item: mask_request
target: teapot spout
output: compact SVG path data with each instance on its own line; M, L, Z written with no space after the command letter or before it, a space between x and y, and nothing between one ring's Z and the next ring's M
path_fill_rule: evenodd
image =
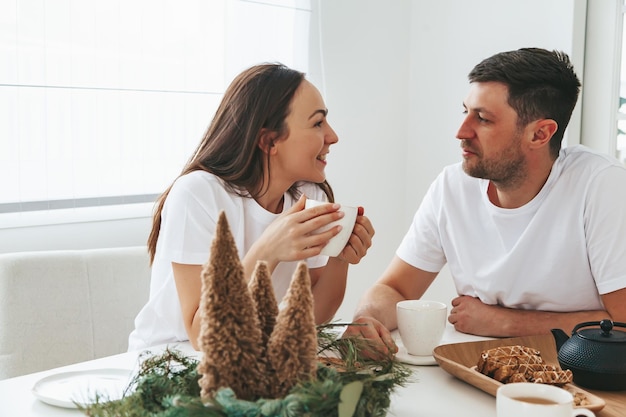
M551 329L551 332L554 338L556 345L557 351L559 351L563 345L569 338L569 336L561 329Z

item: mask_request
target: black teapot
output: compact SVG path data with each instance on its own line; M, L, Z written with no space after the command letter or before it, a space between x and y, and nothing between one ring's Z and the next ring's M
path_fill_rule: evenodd
M607 319L598 322L584 322L575 326L570 337L561 329L552 329L558 352L558 360L561 368L571 370L573 374L573 382L579 386L593 389L614 391L626 389L626 332L613 329L616 327L626 328L626 323L614 322Z

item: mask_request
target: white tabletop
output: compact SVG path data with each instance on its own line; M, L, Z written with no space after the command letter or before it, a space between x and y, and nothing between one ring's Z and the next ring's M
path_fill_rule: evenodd
M467 417L496 417L495 398L466 383L455 378L436 366L409 366L414 371L410 382L404 387L399 387L392 395L388 416L397 417L409 416L413 417L426 416L430 417L460 415ZM48 405L40 401L32 394L31 390L35 383L43 378L60 372L108 368L136 369L138 361L138 352L131 352L59 368L0 381L0 416L33 417L67 417L84 415L80 411ZM456 333L452 327L447 327L442 343L452 343L485 339ZM190 355L197 355L187 342L169 346ZM151 349L155 353L162 350L164 346Z

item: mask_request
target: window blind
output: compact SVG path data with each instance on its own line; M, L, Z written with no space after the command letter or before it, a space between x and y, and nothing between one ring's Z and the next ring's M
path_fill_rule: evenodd
M44 210L72 210L86 207L151 202L173 181L196 146L209 123L225 88L235 75L248 66L262 62L280 62L303 71L308 69L308 41L311 6L309 1L287 0L246 1L232 0L0 0L0 214Z

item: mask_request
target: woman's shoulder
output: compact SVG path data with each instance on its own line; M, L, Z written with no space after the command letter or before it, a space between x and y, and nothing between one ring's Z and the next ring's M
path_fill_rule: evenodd
M211 173L201 170L198 170L182 175L176 179L172 187L171 193L195 194L197 193L206 194L207 191L221 193L227 193L223 180Z
M222 179L211 173L201 170L197 170L183 175L176 179L170 191L168 198L177 198L187 200L192 200L217 203L224 203L241 198L230 191L229 192Z
M213 185L218 185L223 188L223 184L221 179L215 175L209 172L202 170L196 170L189 173L182 175L175 180L174 186L181 187L191 187Z

